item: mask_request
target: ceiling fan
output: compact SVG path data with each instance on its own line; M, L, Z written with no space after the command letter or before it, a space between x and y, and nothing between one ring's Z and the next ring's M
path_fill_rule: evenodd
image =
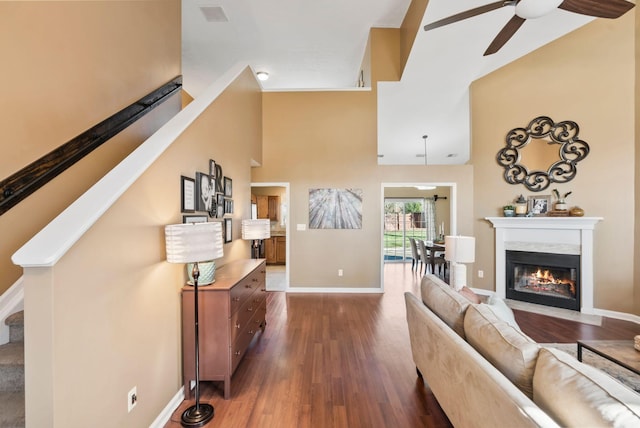
M427 31L476 16L507 6L515 6L515 13L494 39L483 55L490 55L498 51L516 32L525 21L543 16L558 8L571 12L595 17L615 19L621 16L636 5L626 0L502 0L465 11L426 25L423 30Z

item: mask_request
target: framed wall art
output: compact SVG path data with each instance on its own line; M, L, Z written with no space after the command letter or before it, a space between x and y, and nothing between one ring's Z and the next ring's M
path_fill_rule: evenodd
M232 197L232 179L228 177L225 176L224 179L224 196L229 198Z
M217 212L216 217L219 218L223 217L225 213L224 194L220 193L219 192L216 196L217 202Z
M195 180L189 177L181 176L181 212L186 213L191 213L195 212Z
M362 202L363 196L362 189L352 188L341 189L335 188L318 188L309 190L309 229L362 229Z
M183 223L206 223L208 220L208 216L204 215L186 215L184 216L183 217Z
M196 202L195 206L196 211L201 211L210 212L214 202L215 193L213 189L213 182L208 174L200 172L196 172Z
M224 234L225 232L224 239L224 243L228 243L232 241L232 219L228 218L224 219Z
M224 199L224 213L227 214L232 214L233 212L233 200L231 199Z

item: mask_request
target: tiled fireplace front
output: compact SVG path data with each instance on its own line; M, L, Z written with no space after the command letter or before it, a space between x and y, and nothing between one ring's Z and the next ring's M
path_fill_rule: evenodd
M485 219L492 223L495 231L496 292L500 297L574 310L593 314L593 231L595 224L603 219L594 217L491 217Z

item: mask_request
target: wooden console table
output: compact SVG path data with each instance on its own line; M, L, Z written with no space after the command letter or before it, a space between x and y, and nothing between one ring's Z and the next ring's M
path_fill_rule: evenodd
M264 331L266 324L266 291L265 286L266 268L265 259L250 259L231 262L216 270L215 283L198 287L199 313L200 381L224 381L224 399L230 398L230 383L232 375L242 359L250 343L259 330ZM185 397L190 397L190 383L195 380L194 331L194 304L193 287L188 285L182 288L183 376Z

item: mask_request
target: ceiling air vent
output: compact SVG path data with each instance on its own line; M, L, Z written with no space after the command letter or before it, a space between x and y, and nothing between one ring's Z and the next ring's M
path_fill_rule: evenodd
M207 22L228 22L228 19L222 7L218 6L200 6L200 9L205 17Z

